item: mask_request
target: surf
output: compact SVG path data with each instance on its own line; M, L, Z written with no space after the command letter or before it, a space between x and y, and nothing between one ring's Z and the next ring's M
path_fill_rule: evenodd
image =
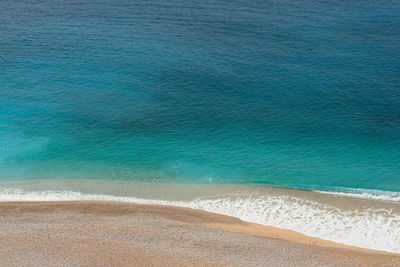
M197 209L235 217L245 221L264 225L293 230L309 236L316 237L348 245L390 252L400 253L400 205L395 205L379 200L367 200L338 195L329 195L312 192L304 192L300 190L278 189L269 189L234 187L213 188L209 186L205 186L204 190L196 195L184 200L171 200L172 197L154 197L150 198L136 197L131 193L121 196L109 194L96 194L85 192L61 190L52 190L34 191L12 187L0 189L0 201L69 201L86 200L127 202L143 204L154 204L169 205ZM159 185L151 189L146 185L147 190L155 192L163 187ZM140 186L134 190L141 191ZM181 190L185 190L185 186L181 186Z

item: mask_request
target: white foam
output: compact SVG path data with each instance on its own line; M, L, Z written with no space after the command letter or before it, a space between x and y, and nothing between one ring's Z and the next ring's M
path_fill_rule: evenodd
M130 202L144 204L161 204L193 208L237 217L245 221L294 230L307 235L350 245L366 248L400 253L400 216L390 210L373 208L351 211L344 211L332 206L292 196L246 196L224 197L217 199L201 198L189 201L178 201L152 200L129 197L121 197L105 195L94 195L68 191L47 191L33 192L10 189L0 189L0 201L61 201L84 200L97 200Z
M335 190L339 190L339 192L337 191L314 191L320 193L337 195L344 196L360 198L367 199L378 200L393 201L400 202L400 192L396 192L377 190L368 189L350 188L335 188Z

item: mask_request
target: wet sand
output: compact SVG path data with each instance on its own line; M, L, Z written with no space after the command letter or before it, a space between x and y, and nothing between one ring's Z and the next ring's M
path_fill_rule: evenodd
M1 266L164 266L400 266L400 255L358 248L310 237L291 231L244 222L236 218L191 209L157 205L142 205L126 203L87 201L75 201L71 202L0 202L0 258Z

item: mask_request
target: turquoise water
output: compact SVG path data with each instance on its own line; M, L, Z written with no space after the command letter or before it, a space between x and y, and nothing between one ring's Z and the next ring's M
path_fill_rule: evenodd
M346 1L137 1L118 0L24 1L2 0L0 4L0 181L11 181L46 179L57 180L85 179L172 183L261 184L320 190L343 191L366 189L400 192L400 2L386 0Z

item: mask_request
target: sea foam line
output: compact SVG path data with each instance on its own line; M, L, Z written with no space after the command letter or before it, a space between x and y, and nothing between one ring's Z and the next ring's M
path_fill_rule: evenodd
M352 188L335 188L335 191L328 191L312 190L315 192L326 194L336 195L343 196L359 198L365 199L378 200L391 201L400 202L400 192L396 192L379 190L370 189Z
M391 210L371 208L362 210L348 211L341 210L335 207L298 197L288 196L246 196L222 197L218 199L211 199L201 198L189 201L173 201L124 197L105 195L85 194L69 191L24 191L13 188L2 188L0 192L0 201L63 201L86 200L111 201L128 202L142 204L158 204L192 208L236 217L245 221L292 230L311 236L349 245L378 250L400 253L400 216Z

